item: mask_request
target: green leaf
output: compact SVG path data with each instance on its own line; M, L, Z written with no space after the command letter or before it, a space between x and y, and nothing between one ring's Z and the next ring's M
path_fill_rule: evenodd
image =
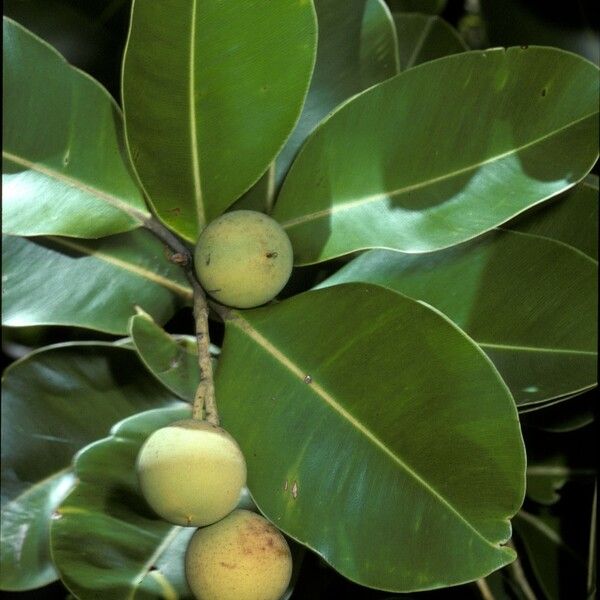
M363 90L393 76L399 72L398 55L398 41L396 36L391 14L384 0L367 0L361 26L360 51L360 61L361 67L360 78Z
M303 142L314 128L329 112L352 96L372 85L397 73L396 43L393 25L389 11L378 2L371 0L315 0L319 28L318 47L314 72L302 114L291 136L276 159L276 182L278 187Z
M528 234L498 230L468 244L429 254L411 255L381 250L369 251L351 262L323 283L321 287L351 281L362 281L378 284L427 303L444 313L478 343L497 367L520 407L542 402L592 387L597 380L597 263L582 253L562 243Z
M165 223L189 241L194 241L201 227L221 213L262 175L283 145L299 116L312 73L316 46L316 23L311 0L279 0L275 3L265 0L247 3L224 3L217 0L194 0L183 5L179 0L135 0L123 68L123 98L128 146L137 171L157 213Z
M467 52L432 61L406 71L366 91L341 106L312 133L293 164L284 183L273 215L284 226L293 243L297 265L314 263L362 249L376 247L418 253L448 247L473 238L507 220L531 206L563 191L585 176L597 158L598 68L577 56L554 49L530 47Z
M58 235L94 238L139 228L142 219L148 216L143 198L131 173L122 148L122 119L118 107L106 90L88 76L67 64L61 55L49 45L7 17L3 18L3 72L3 232L21 235Z
M471 581L505 565L515 557L511 549L501 546L510 536L509 518L520 506L524 491L524 452L514 403L498 374L478 347L449 321L426 306L382 288L365 285L346 285L306 293L269 307L238 313L228 322L216 380L217 396L223 423L240 444L248 462L248 486L258 507L288 535L316 551L342 575L360 584L391 591L415 591ZM448 548L462 548L460 553L448 552Z
M47 478L36 482L12 500L3 501L1 515L2 536L0 540L0 563L1 567L0 586L1 590L22 591L42 587L56 580L58 576L51 558L48 538L51 514L66 495L74 483L74 477L68 467L56 471ZM11 472L2 472L2 486L11 485Z
M73 485L73 477L69 469L73 454L88 443L105 435L115 421L144 409L171 404L175 399L145 369L133 351L99 343L69 343L42 349L13 364L6 370L2 384L2 534L0 546L1 566L0 588L8 590L25 590L42 586L57 578L52 562L48 539L51 513Z
M534 208L504 225L503 228L529 233L563 242L583 252L595 260L598 261L598 177L594 175L588 175L584 180L554 200Z
M75 472L79 483L61 504L52 523L51 532L52 555L64 584L80 598L110 598L114 600L137 597L149 598L191 598L185 579L183 558L187 544L195 529L171 525L154 514L144 500L139 489L135 469L135 461L141 445L153 431L174 421L192 416L190 406L180 402L173 406L142 412L122 421L112 428L110 436L86 447L75 458Z
M142 307L159 323L165 323L183 303L190 302L192 294L180 267L168 261L163 245L147 231L140 230L96 240L74 240L60 237L32 238L28 239L8 236L3 240L3 324L8 326L67 325L89 328L115 334L127 334L129 317L135 314L135 305Z
M444 20L436 16L429 16L421 14L397 13L393 15L397 33L400 64L401 70L405 70L422 63L446 56L463 52L469 49L456 30Z
M248 190L231 206L229 210L252 210L268 214L271 210L273 202L275 178L275 165L273 162L267 170L255 184Z
M193 401L196 390L200 380L200 373L198 365L198 356L195 344L186 339L176 340L159 326L147 314L138 314L130 319L130 333L139 356L147 367L163 385L184 400Z
M547 514L536 516L524 511L520 511L514 520L515 533L522 542L538 582L548 600L559 600L564 598L567 590L570 598L585 598L586 568L585 562L563 539L560 532L560 518Z

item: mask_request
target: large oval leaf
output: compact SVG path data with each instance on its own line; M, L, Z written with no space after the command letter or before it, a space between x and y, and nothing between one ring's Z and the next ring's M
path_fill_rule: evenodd
M519 407L541 402L595 386L597 379L597 263L582 253L562 243L532 235L500 230L467 244L435 253L412 256L392 251L372 250L352 261L320 286L324 286L353 281L362 281L379 284L430 304L441 311L473 338L492 360L508 385Z
M71 343L38 350L6 369L2 384L2 534L0 546L1 566L0 589L24 590L43 586L57 577L51 560L48 538L51 513L69 490L73 482L69 467L74 453L87 444L105 435L115 421L144 409L171 404L176 398L158 383L144 368L134 351L98 343L77 344Z
M121 421L111 430L111 437L99 441L85 448L76 458L74 468L79 483L58 508L51 529L52 554L62 580L77 597L115 600L129 598L191 598L184 574L184 557L186 546L195 529L175 526L158 517L147 505L139 489L135 468L136 457L143 442L154 430L176 420L187 418L192 414L190 406L180 402L172 407L150 410Z
M164 222L191 242L206 222L216 217L259 178L280 149L299 116L312 72L316 42L316 24L312 1L289 0L224 3L218 0L167 1L135 0L123 68L123 100L129 149L137 171L157 213Z
M61 55L49 45L10 19L3 18L3 51L3 232L22 235L38 235L45 234L92 238L127 231L140 226L142 218L148 216L142 196L129 170L128 160L122 150L122 121L119 109L106 90L88 76L67 64Z
M599 206L598 197L598 177L594 175L588 175L584 180L554 200L534 208L506 224L502 227L513 230L558 240L578 249L597 261L598 257L598 210Z
M315 0L319 28L318 35L318 46L315 67L310 87L300 119L291 136L276 159L276 182L278 187L300 147L313 128L332 110L352 96L372 85L397 74L395 51L396 43L393 26L389 12L378 0Z
M274 213L292 239L297 264L314 263L367 247L389 248L414 253L444 248L474 237L578 182L591 168L597 158L598 68L577 56L556 49L530 47L467 52L422 64L370 89L345 104L315 130L299 154L284 183Z
M446 56L466 51L468 47L455 29L444 20L436 16L413 13L395 13L393 16L397 34L398 42L400 70L405 70L422 63Z
M412 591L451 585L476 579L512 561L513 551L500 545L510 537L509 517L519 508L524 492L524 452L514 403L500 377L477 346L445 318L424 305L377 286L345 285L300 295L271 307L238 313L227 324L225 341L217 370L217 397L224 424L240 443L248 463L248 486L259 508L287 534L317 551L341 574L364 585L394 591Z
M61 237L23 238L8 236L3 239L3 300L2 323L9 326L54 325L58 324L78 326L116 334L127 334L128 320L135 312L136 305L140 306L160 323L166 322L180 306L191 300L192 293L180 267L168 261L163 245L147 231L140 230L96 240L74 240Z

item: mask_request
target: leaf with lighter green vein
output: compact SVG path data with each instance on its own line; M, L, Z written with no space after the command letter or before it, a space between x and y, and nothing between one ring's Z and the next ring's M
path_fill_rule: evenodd
M184 400L193 401L200 379L197 350L194 344L186 340L176 340L159 326L146 314L138 314L131 318L129 326L131 336L140 357L146 366L157 378L164 385Z
M111 436L87 446L76 456L74 468L78 481L73 490L59 506L51 527L52 555L63 583L80 598L104 598L111 600L141 598L192 598L185 579L183 559L188 542L195 529L175 526L158 517L148 506L142 496L137 481L135 463L141 445L153 431L174 421L191 417L191 408L182 401L172 406L151 410L132 416L116 424L111 431Z
M563 242L583 252L598 261L598 177L594 175L588 175L584 180L554 200L532 209L505 224L502 228L529 233Z
M585 559L580 556L577 551L567 544L561 535L561 518L551 515L548 511L537 516L521 510L515 517L514 522L515 535L521 540L526 552L537 581L548 600L559 600L566 597L579 598L586 598L586 568Z
M216 391L223 423L239 442L248 462L248 486L258 507L287 534L319 553L344 576L363 585L393 591L413 591L457 584L479 578L512 561L515 553L502 545L510 536L509 518L517 511L523 499L525 474L524 451L514 402L495 369L477 346L442 315L420 303L380 287L350 284L306 293L268 307L236 313L228 322L216 377ZM447 553L447 547L462 548L460 553Z
M274 198L274 188L275 166L273 162L267 170L256 183L237 200L231 206L228 210L252 210L262 212L267 214L271 211Z
M128 160L123 151L122 118L118 107L106 90L88 76L67 64L61 55L49 45L7 17L3 18L3 209L3 232L21 235L58 235L93 238L136 229L148 215L142 195L129 169Z
M167 1L135 0L123 66L123 100L127 141L134 165L156 211L163 222L189 241L194 241L204 225L224 211L264 173L291 132L300 114L311 76L316 48L316 23L312 0L261 0L249 3L224 3L218 0Z
M48 584L59 578L51 558L48 537L51 516L53 512L75 483L70 468L66 467L55 472L47 478L32 484L28 489L13 499L3 503L0 515L1 526L0 543L0 563L1 567L0 590L20 591L38 588ZM12 474L2 472L2 485L6 486Z
M372 85L396 74L397 70L395 33L389 11L377 0L315 0L318 23L318 46L315 67L310 87L301 116L291 136L276 159L276 187L280 186L283 179L300 147L314 127L332 110L352 96Z
M463 52L469 49L457 31L444 20L438 17L412 13L395 13L393 16L397 34L398 42L400 69L403 71L419 64L442 57Z
M511 218L527 208L561 192L585 176L597 158L598 68L583 59L556 49L530 47L467 52L424 63L367 90L340 107L312 133L295 160L282 187L273 215L283 226L293 242L296 264L310 264L366 248L388 248L411 253L420 253L448 247L477 236Z
M3 295L2 324L9 326L56 325L71 325L117 334L127 334L129 317L135 314L136 305L141 307L159 323L164 323L182 306L191 301L192 293L180 267L168 261L163 244L145 229L95 240L75 240L59 237L25 238L6 236L3 240Z
M372 250L353 260L318 287L324 287L352 281L362 281L381 285L432 305L447 316L477 342L493 362L508 385L520 408L591 388L597 382L597 263L577 250L562 243L528 234L509 231L496 231L466 244L429 254L411 255L385 250Z
M73 484L73 477L69 469L73 454L87 444L105 435L115 421L144 409L172 404L176 399L148 373L134 351L99 343L69 343L41 349L14 363L5 372L2 383L2 537L0 543L1 570L0 588L7 590L25 590L42 586L58 578L51 561L48 537L51 514Z
M398 43L391 14L385 0L367 0L365 7L361 26L360 45L360 59L361 67L360 78L363 90L371 86L397 74L399 70L398 57Z
M446 0L388 0L388 3L393 11L402 12L413 12L427 14L438 14L442 12L446 5Z

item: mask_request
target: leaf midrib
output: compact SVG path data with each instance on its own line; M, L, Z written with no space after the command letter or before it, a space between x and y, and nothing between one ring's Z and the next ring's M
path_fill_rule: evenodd
M325 209L306 214L280 223L285 230L315 220L323 218L335 213L347 211L359 206L393 198L408 193L436 184L467 173L481 167L504 159L559 134L568 129L598 114L597 110L584 116L527 143L479 162L461 168L424 181L387 191L339 202Z
M92 250L73 241L58 237L51 236L46 237L53 242L104 262L133 274L141 278L166 288L189 301L193 295L191 289L177 283L154 272L96 250Z
M471 531L487 545L496 550L501 550L501 544L495 544L489 540L473 525L451 504L425 480L390 449L374 434L336 401L334 397L316 382L312 380L310 384L310 389L346 420L352 427L356 429L396 463ZM236 317L227 323L237 326L245 334L258 344L283 366L302 382L307 374L301 369L276 347L272 344L256 329L238 313Z
M124 202L119 198L109 193L85 183L75 178L40 163L30 161L23 157L10 152L3 149L2 154L3 158L28 169L45 175L70 187L75 188L83 192L95 197L118 210L125 213L141 225L145 217L150 215Z
M200 169L200 160L198 144L196 111L195 92L196 85L195 76L195 40L196 34L197 0L192 0L191 13L190 39L189 58L188 90L190 137L192 168L192 172L194 187L194 198L199 231L203 228L206 219L205 215L201 182Z
M596 357L598 352L592 351L570 349L553 348L530 346L525 346L509 344L501 344L475 341L482 348L488 348L492 350L503 350L519 352L535 352L551 354L567 354L589 356Z

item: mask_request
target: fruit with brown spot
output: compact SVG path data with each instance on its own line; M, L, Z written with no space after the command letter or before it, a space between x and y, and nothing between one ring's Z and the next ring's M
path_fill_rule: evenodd
M185 568L187 581L195 597L199 600L279 600L289 585L292 569L292 561L290 549L284 537L274 526L261 516L249 511L238 509L217 523L198 530L191 539L186 554Z

